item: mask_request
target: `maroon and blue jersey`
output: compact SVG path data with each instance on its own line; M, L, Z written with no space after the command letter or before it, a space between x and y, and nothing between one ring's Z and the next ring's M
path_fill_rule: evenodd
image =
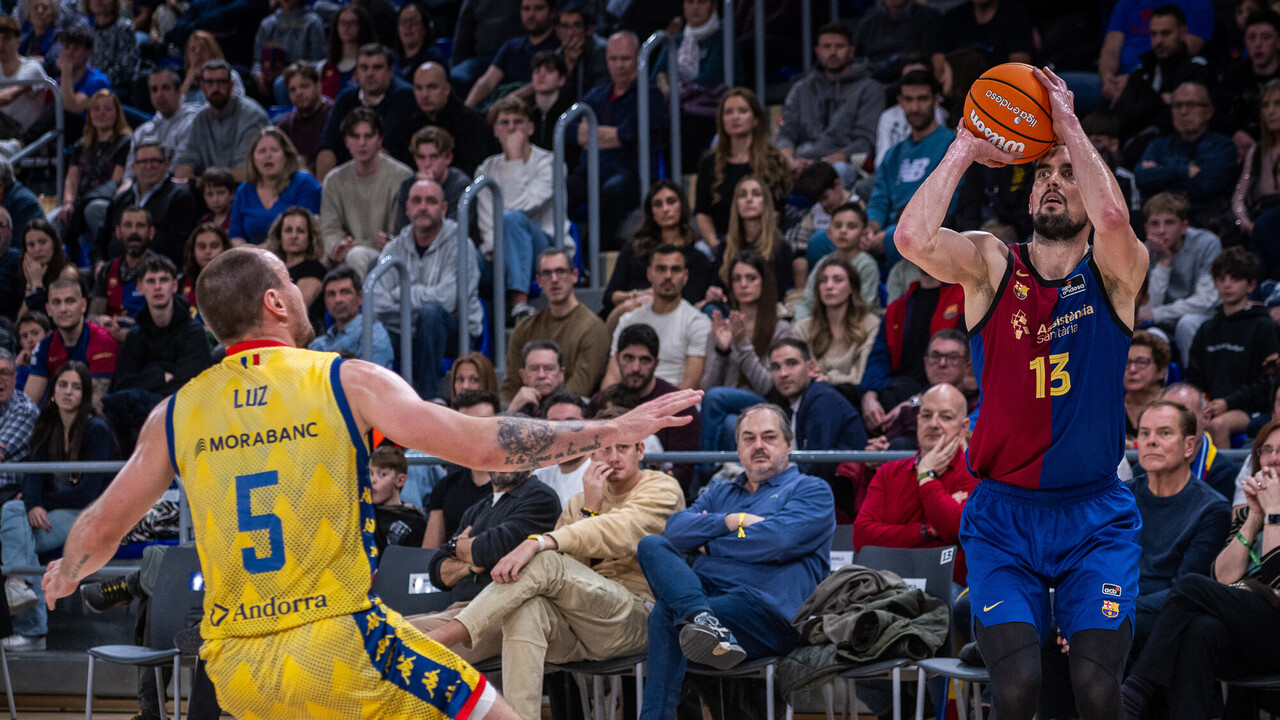
M969 332L974 366L981 394L979 415L966 457L973 476L1032 490L1054 490L1094 484L1114 476L1123 451L1125 424L1122 381L1132 333L1115 313L1090 251L1063 280L1043 280L1029 262L1027 244L1012 246L1009 263L987 315Z

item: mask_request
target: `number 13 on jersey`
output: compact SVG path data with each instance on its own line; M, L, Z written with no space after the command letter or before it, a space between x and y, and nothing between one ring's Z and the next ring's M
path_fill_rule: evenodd
M1050 370L1046 379L1046 358L1038 357L1029 362L1029 369L1035 373L1035 398L1040 399L1046 397L1046 386L1050 396L1058 396L1066 394L1071 389L1071 382L1070 375L1066 368L1069 361L1069 353L1057 353L1048 356L1048 363Z

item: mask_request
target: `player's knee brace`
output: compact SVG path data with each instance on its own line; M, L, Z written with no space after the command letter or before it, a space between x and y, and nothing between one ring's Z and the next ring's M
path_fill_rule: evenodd
M991 680L990 686L995 707L1000 720L1031 720L1036 712L1041 684L1040 647L1035 629L1027 623L1008 623L987 627L979 621L975 623L975 631Z
M1120 683L1126 658L1132 641L1131 621L1127 620L1116 631L1099 629L1078 631L1071 639L1070 668L1073 689L1079 714L1083 720L1116 720L1122 716L1120 697Z

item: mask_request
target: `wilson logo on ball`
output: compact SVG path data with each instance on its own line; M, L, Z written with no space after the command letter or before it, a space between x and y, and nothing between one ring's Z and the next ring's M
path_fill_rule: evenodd
M1025 152L1026 147L1024 143L1006 138L993 129L987 126L979 117L975 111L971 109L968 118L969 123L978 134L1003 151L1016 155L1020 155Z

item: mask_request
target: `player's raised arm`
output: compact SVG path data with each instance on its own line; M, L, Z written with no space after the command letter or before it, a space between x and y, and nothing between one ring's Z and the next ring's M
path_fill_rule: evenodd
M1035 71L1037 79L1048 90L1054 130L1058 139L1067 147L1085 210L1095 230L1093 253L1109 286L1119 283L1119 287L1109 287L1114 302L1130 304L1140 291L1149 261L1148 253L1131 228L1126 200L1112 172L1100 156L1084 131L1073 109L1073 95L1065 82L1049 69Z
M687 424L692 418L676 414L699 402L701 391L687 390L665 395L642 405L615 420L555 422L523 417L472 418L421 399L401 377L379 366L361 361L346 361L341 368L342 384L362 432L375 427L398 444L423 451L474 470L505 470L532 469L555 464L608 445L640 442L660 429Z
M988 263L984 250L990 242L1000 243L987 233L961 233L942 227L949 204L963 176L973 162L996 166L1017 161L1016 157L977 137L961 126L942 160L915 193L901 215L894 236L895 245L903 256L937 279L947 283L959 283L971 292L987 285ZM1000 249L998 257L1004 257L1004 251Z
M119 549L120 540L135 526L168 488L176 473L171 463L165 426L165 417L171 398L167 398L153 409L141 431L135 450L128 461L100 497L83 511L76 520L64 545L63 557L50 563L42 581L48 607L52 610L56 600L75 591L82 579L102 567Z

